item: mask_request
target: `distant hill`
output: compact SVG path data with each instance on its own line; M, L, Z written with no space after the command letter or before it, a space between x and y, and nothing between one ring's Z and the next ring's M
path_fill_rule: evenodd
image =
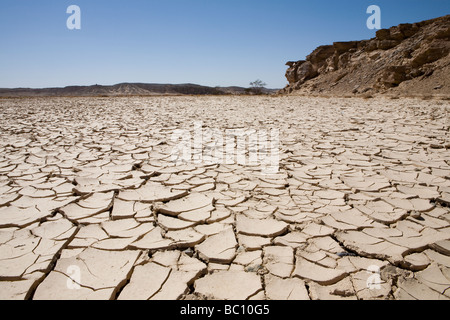
M357 95L386 94L396 96L435 95L450 96L450 14L439 18L411 24L401 24L395 27L378 31L375 38L368 40L344 42L335 42L334 44L321 46L316 49L304 60L287 62L289 68L286 73L286 78L290 84L279 93L338 95Z
M157 84L135 83L121 83L116 85L106 86L101 85L83 86L69 86L62 88L48 88L36 89L26 88L0 89L0 97L25 97L60 96L73 96L77 97L88 96L141 96L164 95L212 95L235 94L246 94L246 88L240 87L211 87L192 84ZM277 92L277 89L264 89L263 92L268 94Z

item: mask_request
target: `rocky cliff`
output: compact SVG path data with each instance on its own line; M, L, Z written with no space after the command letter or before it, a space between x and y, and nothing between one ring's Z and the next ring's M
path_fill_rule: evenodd
M306 59L295 62L291 61L286 64L289 68L286 73L286 78L290 84L279 93L312 93L346 95L350 94L359 95L366 95L381 93L405 96L424 95L450 95L450 15L413 24L403 24L387 29L383 29L376 32L376 37L370 40L343 42L336 42L331 45L320 46L311 53Z

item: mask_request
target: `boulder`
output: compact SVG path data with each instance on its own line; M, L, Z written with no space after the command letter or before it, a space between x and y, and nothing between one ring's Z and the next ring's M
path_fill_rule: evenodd
M420 28L416 25L412 24L400 24L389 29L390 33L390 37L388 37L392 40L400 40L400 41L408 38L416 34L419 29Z
M333 46L337 54L341 54L349 51L350 49L357 48L358 44L358 42L356 41L351 41L349 42L334 42Z
M299 66L306 62L305 60L299 60L301 61L293 62L291 61L285 64L291 67L286 71L286 75L285 75L289 83L294 83L298 81L297 70Z
M376 39L381 40L391 40L391 36L390 31L389 29L381 29L376 32Z
M386 87L393 87L397 86L404 81L408 80L409 76L408 75L410 69L408 67L404 66L388 66L383 72L381 76L378 80L380 82Z
M312 64L317 65L325 62L325 60L334 54L335 50L333 46L331 45L323 45L325 46L320 46L314 50L311 54L307 56L307 61L311 62Z
M437 39L447 39L447 41L450 37L450 26L442 26L436 30L435 37Z
M419 30L420 29L417 24L400 24L399 27L401 33L407 38L414 36Z
M426 47L418 52L413 59L412 64L411 62L412 67L416 68L422 66L422 65L430 63L440 59L448 55L449 51L449 48L447 44L447 46L436 43Z
M397 46L400 42L400 40L380 40L382 41L378 41L377 46L378 49L383 50L388 50Z
M342 69L346 67L347 66L349 62L351 57L351 53L349 52L347 52L339 56L338 65L338 69Z
M306 62L300 65L297 70L297 79L302 83L317 76L318 75L317 70L311 62L307 61Z

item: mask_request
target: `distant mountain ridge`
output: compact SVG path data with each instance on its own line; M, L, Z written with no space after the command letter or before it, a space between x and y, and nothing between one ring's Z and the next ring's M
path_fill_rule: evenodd
M164 95L212 95L235 94L242 94L246 93L246 88L234 86L230 87L212 87L193 84L177 84L133 83L122 83L114 85L69 86L60 88L46 88L38 89L26 88L0 89L0 97L28 97L51 96L73 96L77 97L88 96L141 96ZM273 93L277 91L276 89L263 89L263 93Z

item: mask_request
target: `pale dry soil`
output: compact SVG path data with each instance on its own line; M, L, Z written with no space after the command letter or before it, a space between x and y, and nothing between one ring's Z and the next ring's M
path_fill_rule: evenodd
M450 126L448 101L282 97L139 97L133 98L60 98L0 100L0 299L7 299L303 299L427 299L448 300L450 296ZM205 161L201 163L175 164L170 156L176 144L170 137L177 129L193 131L193 123L200 120L214 138L227 129L241 128L251 132L278 129L280 133L280 171L266 175L259 165L217 164L206 161L209 152L223 149L219 139L204 137L202 147ZM277 151L253 142L243 152L258 150L260 154Z

